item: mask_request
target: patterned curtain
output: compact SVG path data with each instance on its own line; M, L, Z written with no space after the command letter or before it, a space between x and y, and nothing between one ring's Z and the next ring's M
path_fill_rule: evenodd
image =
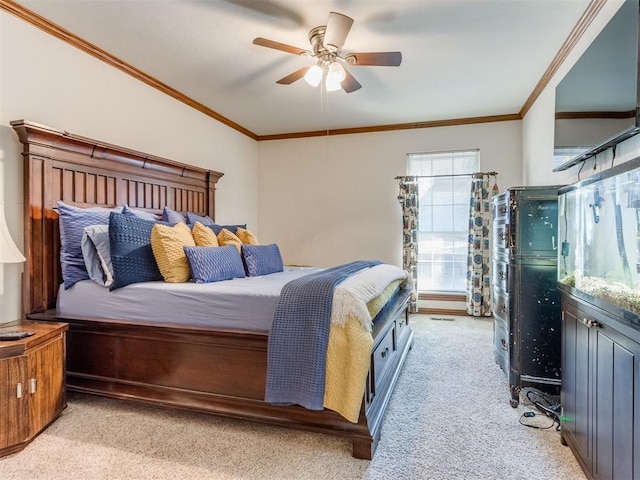
M399 177L400 189L398 199L401 205L403 214L403 269L410 273L413 279L415 292L418 288L417 281L418 245L417 237L418 227L418 210L419 206L418 183L417 178L411 177ZM417 296L411 299L409 306L409 313L416 313L418 310Z
M492 316L490 273L491 256L490 245L491 219L490 190L494 195L499 191L496 183L491 189L489 175L478 173L473 175L470 198L470 212L468 246L466 308L468 314L474 316Z

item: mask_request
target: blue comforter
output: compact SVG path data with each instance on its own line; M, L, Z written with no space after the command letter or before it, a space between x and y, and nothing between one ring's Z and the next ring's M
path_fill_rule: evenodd
M334 289L341 282L354 273L381 263L377 261L357 261L310 274L285 284L276 307L268 341L268 358L265 401L277 404L298 404L309 409L319 410L323 409L325 382L326 354L329 334Z

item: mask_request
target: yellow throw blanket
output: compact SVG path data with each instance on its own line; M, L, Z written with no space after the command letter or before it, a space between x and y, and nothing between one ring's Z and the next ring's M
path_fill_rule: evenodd
M324 407L336 411L351 422L357 423L365 389L373 342L371 331L372 320L385 304L400 283L411 282L411 278L403 269L387 264L380 264L350 277L335 289L333 303L326 362Z

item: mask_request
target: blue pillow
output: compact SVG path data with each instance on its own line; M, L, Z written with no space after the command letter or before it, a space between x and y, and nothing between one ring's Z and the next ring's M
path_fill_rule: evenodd
M186 223L184 217L181 213L171 209L165 206L162 213L162 220L170 224L182 223Z
M210 217L206 216L201 216L196 214L192 212L187 212L186 217L186 222L187 224L192 225L197 221L204 225L209 226L214 225L213 221Z
M222 229L226 229L230 231L231 233L236 234L237 232L237 228L241 228L246 229L246 224L230 225L219 225L214 223L214 224L208 226L213 230L216 235L218 235Z
M162 276L156 262L151 245L151 229L159 222L142 219L135 216L131 216L120 213L111 213L109 221L109 232L111 256L114 274L114 280L108 289L113 290L134 283L163 280Z
M152 213L147 212L143 210L138 209L134 209L126 205L121 209L123 214L131 216L135 216L147 220L156 221L160 220L158 216Z
M279 249L275 243L268 245L242 245L242 254L246 268L247 276L251 277L269 274L283 271L283 263Z
M191 269L192 277L196 283L207 283L245 277L245 273L242 260L235 245L228 245L219 247L199 247L187 246L183 247Z
M79 281L89 279L81 247L84 228L93 225L109 225L109 214L114 211L119 212L121 208L110 209L101 207L83 208L72 206L60 201L56 203L58 207L61 250L60 258L63 281L65 290L69 288Z

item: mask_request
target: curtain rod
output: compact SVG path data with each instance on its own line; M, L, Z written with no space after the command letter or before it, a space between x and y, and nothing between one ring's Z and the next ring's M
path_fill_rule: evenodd
M409 180L423 178L440 178L445 177L449 178L454 177L485 176L496 176L499 174L496 172L475 172L477 173L461 174L455 174L445 175L447 174L439 175L424 175L402 176L396 176L395 179L398 180Z

